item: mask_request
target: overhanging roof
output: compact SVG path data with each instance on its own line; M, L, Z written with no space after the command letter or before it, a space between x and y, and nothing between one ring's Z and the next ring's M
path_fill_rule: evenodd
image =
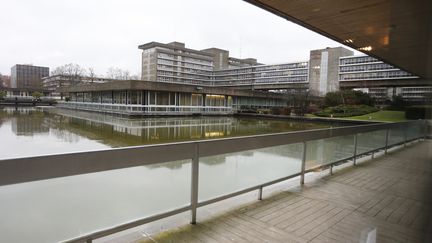
M428 0L338 0L318 0L312 1L290 0L244 0L250 3L325 36L384 61L423 78L432 78L432 1Z

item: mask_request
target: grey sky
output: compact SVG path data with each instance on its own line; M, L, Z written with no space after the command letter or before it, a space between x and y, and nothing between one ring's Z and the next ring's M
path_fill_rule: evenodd
M150 41L167 42L175 40L186 43L187 47L198 49L217 47L229 50L231 56L243 58L253 57L266 64L308 60L309 50L342 45L240 0L102 0L2 0L2 13L0 17L0 73L9 74L11 66L18 63L46 66L52 68L68 63L76 63L84 67L94 67L98 74L104 75L110 66L130 70L132 74L140 74L140 51L136 46Z

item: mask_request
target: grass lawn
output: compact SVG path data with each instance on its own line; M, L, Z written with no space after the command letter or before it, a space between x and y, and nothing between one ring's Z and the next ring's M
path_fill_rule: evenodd
M397 122L404 121L406 120L404 111L392 111L382 110L384 111L380 111L363 115L359 116L347 117L344 119L361 120L377 121L392 122Z
M404 121L408 120L405 117L405 112L403 111L392 111L382 110L384 111L380 111L371 113L365 115L349 117L339 118L340 119L361 120L375 121L388 122L397 122ZM305 114L306 117L320 117L315 115L311 114ZM371 117L371 119L368 118Z

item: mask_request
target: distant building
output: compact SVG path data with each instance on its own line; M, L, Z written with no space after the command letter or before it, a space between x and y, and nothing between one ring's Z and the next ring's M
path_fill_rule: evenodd
M52 75L54 76L50 76L42 78L42 81L43 89L51 92L51 96L54 97L63 99L63 94L56 90L60 88L73 86L82 84L91 83L103 83L111 81L114 81L111 79L96 77L74 76L66 75Z
M265 65L252 58L241 59L229 57L229 51L217 48L211 48L200 50L186 48L184 43L174 42L164 44L156 42L151 42L138 47L143 50L142 57L142 80L159 82L192 84L196 85L229 87L241 89L272 90L277 93L284 89L287 95L301 91L307 91L313 96L324 96L326 93L343 89L361 88L378 99L390 99L396 94L401 94L405 100L416 101L429 99L430 87L428 83L418 77L369 56L354 56L353 52L343 47L329 48L310 51L310 57L308 61L303 61L288 63Z
M49 67L44 67L29 65L25 65L17 64L11 68L11 88L23 88L42 89L42 78L49 76Z
M289 83L306 83L308 80L308 61L271 65L265 65L257 62L257 59L251 58L240 59L229 56L229 51L217 48L210 48L202 50L197 50L186 48L184 43L177 42L173 42L166 44L155 42L152 42L138 46L143 50L142 57L142 74L141 79L147 81L153 81L175 83L195 84L213 86L240 86L260 84Z

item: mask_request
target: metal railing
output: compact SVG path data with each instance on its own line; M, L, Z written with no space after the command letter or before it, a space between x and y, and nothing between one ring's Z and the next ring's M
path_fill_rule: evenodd
M165 105L148 105L126 104L97 103L87 102L71 102L62 102L58 104L58 107L67 108L77 109L91 111L98 111L114 113L122 114L135 115L143 115L150 114L148 115L169 114L192 114L196 113L203 114L232 114L234 111L232 107L220 106L187 106Z
M272 134L187 142L119 148L105 150L23 158L0 160L0 186L26 182L105 171L166 162L188 159L192 160L191 173L191 199L189 205L144 218L124 223L105 229L79 236L64 242L90 242L94 239L100 238L117 232L187 211L191 211L191 223L196 224L197 208L252 191L258 190L258 198L262 199L262 192L264 187L289 179L300 176L300 183L304 184L306 173L323 168L330 168L330 174L334 166L344 162L351 161L356 164L359 157L372 154L378 151L383 151L387 153L388 148L426 137L429 124L425 121L420 120L410 122L373 124L332 128ZM203 157L232 153L276 146L293 144L302 143L303 147L300 172L255 185L247 188L199 202L198 194L199 180L199 160ZM315 140L334 138L342 136L353 136L353 154L340 159L309 168L306 167L308 143ZM375 131L383 131L386 136L381 138L386 144L359 153L358 136ZM400 134L397 140L390 142L390 138L395 133Z

